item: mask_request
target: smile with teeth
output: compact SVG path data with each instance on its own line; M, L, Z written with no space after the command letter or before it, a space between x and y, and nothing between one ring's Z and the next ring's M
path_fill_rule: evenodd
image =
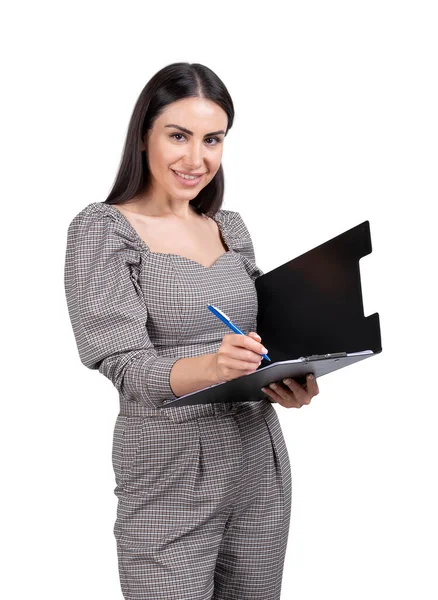
M177 171L173 171L181 177L185 179L192 180L198 179L198 178L202 176L191 176L184 174L181 173Z

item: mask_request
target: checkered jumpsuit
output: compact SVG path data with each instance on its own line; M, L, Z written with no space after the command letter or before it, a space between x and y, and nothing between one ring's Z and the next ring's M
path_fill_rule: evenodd
M236 398L223 403L165 408L168 402L176 398L169 384L170 369L178 359L216 352L229 329L206 308L211 303L225 312L244 332L256 331L257 299L254 281L262 272L256 265L251 237L239 212L222 209L213 216L228 250L209 268L180 255L152 252L120 210L103 202L91 203L75 216L68 227L65 267L65 287L68 309L81 362L110 379L119 393L120 409L114 427L112 455L118 502L114 527L121 589L125 600L279 600L290 519L291 499L290 462L276 410L267 398L253 403Z

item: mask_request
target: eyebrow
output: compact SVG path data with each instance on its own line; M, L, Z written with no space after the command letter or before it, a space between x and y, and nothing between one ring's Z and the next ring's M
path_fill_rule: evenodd
M180 130L190 135L193 135L193 132L181 126L173 124L169 124L164 127L172 127ZM205 134L205 136L209 136L219 134L224 134L226 133L222 130L220 130L218 131L212 132Z

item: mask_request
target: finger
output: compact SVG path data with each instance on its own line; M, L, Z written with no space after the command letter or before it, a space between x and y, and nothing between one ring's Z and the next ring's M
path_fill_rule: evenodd
M311 373L306 376L306 383L300 384L295 380L291 378L287 378L282 380L284 384L291 388L297 395L302 395L302 389L306 393L311 397L319 393L319 389L314 374Z
M281 386L278 384L270 384L270 386L262 389L266 394L276 402L287 408L295 407L296 408L301 408L301 403L299 403L290 390L287 390L287 393L285 393L285 389L281 390ZM271 386L276 386L273 390Z
M302 397L296 396L292 390L288 386L281 383L273 382L269 387L275 391L282 399L286 404L290 405L291 402L294 406L297 405L300 407L304 404L309 404L310 400L308 402L306 397Z
M274 399L274 393L267 389L267 388L264 387L260 389L266 394L268 400L273 403L278 401Z
M261 360L258 361L253 359L250 360L235 358L228 357L226 365L226 368L233 370L244 372L248 371L252 372L256 370L261 363Z
M251 351L241 348L239 349L234 349L231 357L229 354L230 359L239 360L246 363L254 364L257 366L262 362L262 356L258 354Z
M255 365L256 369L263 359L261 355L245 348L245 347L233 344L230 336L227 342L231 342L231 346L229 343L222 346L219 350L219 354L227 360L227 366L235 367L237 360L247 364L241 366L241 368L246 369L251 368ZM242 338L247 336L237 334L235 337L239 337ZM229 364L231 360L233 364Z
M312 374L308 374L306 378L307 382L307 391L311 397L315 396L319 393L319 389L316 377Z
M263 387L262 390L268 397L269 400L274 403L278 403L282 405L283 405L283 402L281 398L276 392L271 389L267 387Z
M230 340L233 344L237 346L242 347L255 353L259 355L267 354L268 350L260 343L250 336L246 335L236 334L230 334Z
M291 378L287 378L282 380L285 387L293 393L295 398L301 404L299 405L305 404L309 404L311 400L312 396L308 392L307 388L302 386L306 386L306 384L301 385L295 380Z
M255 339L260 342L262 338L255 332L249 332L248 335L249 336L253 337Z
M308 384L302 384L304 385L299 384L295 379L289 378L287 378L282 380L283 384L289 388L296 396L298 398L302 397L307 394L307 390L302 386Z

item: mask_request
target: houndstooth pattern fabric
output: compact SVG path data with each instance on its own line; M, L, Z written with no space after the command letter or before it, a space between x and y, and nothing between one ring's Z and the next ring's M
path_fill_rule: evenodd
M76 215L68 227L64 282L68 309L80 359L87 368L95 369L112 381L119 394L120 410L115 423L112 455L118 504L114 533L116 539L122 592L125 600L212 600L279 600L291 510L291 479L289 458L275 407L267 400L248 402L238 398L223 403L166 408L166 403L176 398L170 386L170 371L177 359L216 352L229 329L206 308L211 303L225 312L244 332L256 331L257 299L254 281L263 272L257 267L250 234L239 212L222 209L213 216L228 250L209 268L183 256L152 252L118 208L102 202L91 203Z

